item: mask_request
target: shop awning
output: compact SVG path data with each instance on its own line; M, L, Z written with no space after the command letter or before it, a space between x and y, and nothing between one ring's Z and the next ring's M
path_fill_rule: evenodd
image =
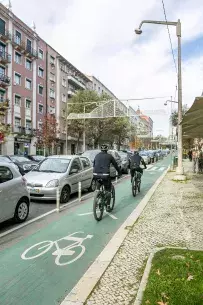
M186 138L203 138L203 96L199 97L196 97L194 102L190 109L189 109L183 117L182 123L183 131L183 137Z

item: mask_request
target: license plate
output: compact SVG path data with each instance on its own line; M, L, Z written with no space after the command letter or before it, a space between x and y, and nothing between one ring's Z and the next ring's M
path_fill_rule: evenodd
M40 190L38 189L30 189L30 192L35 193L40 193Z

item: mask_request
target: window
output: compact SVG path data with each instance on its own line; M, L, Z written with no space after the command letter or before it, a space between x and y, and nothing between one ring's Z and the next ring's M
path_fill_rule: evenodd
M100 87L98 87L98 91L100 92Z
M55 74L54 73L50 73L50 80L54 82L55 82Z
M49 108L49 113L51 114L55 114L55 107L51 106Z
M15 82L17 85L21 85L21 75L17 73L15 73Z
M30 60L26 59L26 69L31 70L32 70L32 62Z
M27 39L27 41L26 50L30 52L32 49L32 44L31 40Z
M0 89L0 102L4 102L5 91Z
M70 174L74 174L82 170L81 164L79 158L77 158L73 160L70 171Z
M38 91L40 95L43 95L43 86L41 85L38 86Z
M43 69L39 67L38 72L38 76L43 78L44 74L44 70Z
M32 128L32 124L30 120L26 120L26 129L31 129Z
M17 52L15 52L15 62L19 64L23 63L22 62L22 55Z
M5 21L0 18L0 33L4 35L5 35Z
M21 105L21 97L17 95L15 95L15 105L20 107Z
M15 39L15 43L19 45L21 44L21 33L20 32L16 30Z
M42 130L42 122L38 122L38 129L41 130Z
M32 88L32 81L26 78L26 89L27 89L31 90Z
M13 175L11 171L8 167L4 166L0 166L0 184L5 183L13 179Z
M52 56L50 56L50 60L51 64L55 64L55 58Z
M0 67L0 75L5 75L5 68L1 66Z
M62 81L62 86L66 87L66 79L63 78Z
M16 117L15 118L15 126L19 127L20 125L21 127L21 119Z
M50 88L50 96L51 98L55 98L55 91L54 90Z
M90 161L86 158L85 157L81 157L81 159L84 169L87 168L91 167Z
M66 95L64 94L62 94L62 102L66 102Z
M39 104L38 107L39 113L42 114L43 114L43 105Z
M26 108L29 109L31 108L31 101L27 99L26 100Z
M43 50L39 49L38 54L39 59L43 59L44 55Z

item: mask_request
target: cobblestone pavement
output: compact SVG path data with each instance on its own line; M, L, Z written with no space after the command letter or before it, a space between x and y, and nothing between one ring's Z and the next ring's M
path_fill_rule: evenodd
M184 164L189 179L185 182L173 182L174 172L169 172L161 183L138 220L134 225L115 257L85 304L88 305L106 305L119 304L124 305L133 304L138 290L145 263L152 249L161 246L169 246L195 248L203 250L203 228L202 224L203 214L203 175L194 175L190 173L192 166L187 160Z

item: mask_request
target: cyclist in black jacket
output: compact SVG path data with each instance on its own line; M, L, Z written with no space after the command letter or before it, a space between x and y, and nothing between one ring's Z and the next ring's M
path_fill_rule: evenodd
M144 166L146 170L147 167L146 164L141 156L140 156L138 151L134 151L134 154L131 156L130 161L130 165L131 179L131 183L135 173L135 171L140 172L141 176L143 174L143 170L140 166L141 162Z
M107 211L110 210L110 206L109 208L111 197L111 186L110 167L111 163L115 168L119 175L120 175L120 170L113 156L112 155L107 153L108 149L108 145L101 145L101 152L98 154L96 156L93 163L93 174L95 179L102 179L107 195L108 202L107 205Z

